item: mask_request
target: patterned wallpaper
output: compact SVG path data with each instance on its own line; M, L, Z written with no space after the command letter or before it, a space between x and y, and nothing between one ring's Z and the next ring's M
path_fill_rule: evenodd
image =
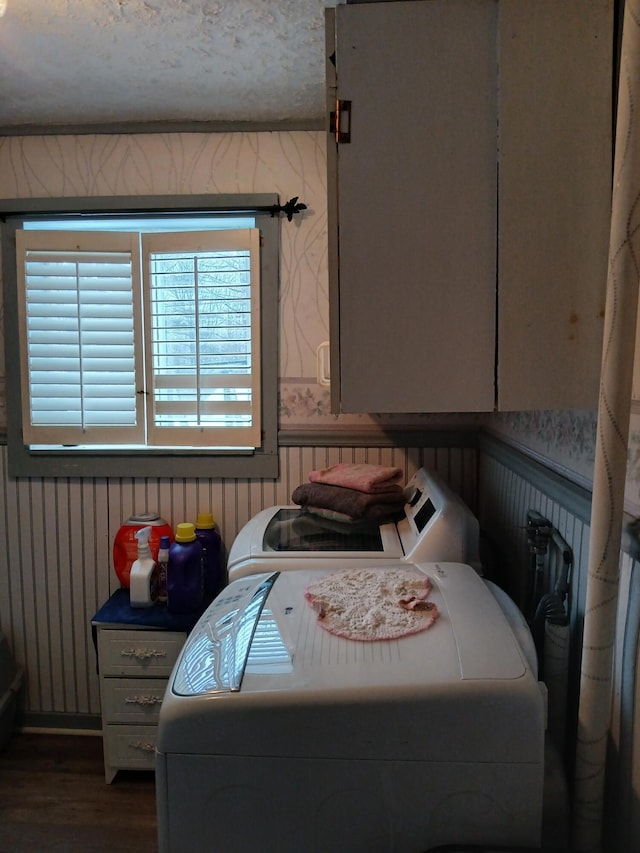
M597 411L534 411L497 414L485 419L485 426L488 430L518 446L530 455L538 458L559 472L589 489L592 485L595 456L597 421ZM640 517L640 402L631 401L625 492L625 511L635 517Z
M316 349L329 338L328 305L326 163L325 134L320 131L281 132L201 133L5 137L0 140L0 195L5 199L25 198L161 194L277 192L283 202L296 195L308 208L291 222L282 221L279 357L280 361L280 424L285 429L340 429L347 426L374 430L390 425L444 426L484 424L487 428L587 484L592 480L596 423L596 412L519 412L491 416L418 414L410 416L352 415L331 415L328 389L317 381ZM629 501L640 504L640 414L632 417L629 459ZM4 355L0 351L0 430L7 419L4 410Z
M552 462L558 469L566 469L563 473L571 473L572 477L590 485L593 477L597 413L593 411L527 411L495 414L486 420L485 424L488 429L515 444L521 445L531 454Z
M326 150L324 132L285 132L199 133L0 137L0 199L129 195L228 193L278 193L282 203L296 195L308 208L290 222L283 218L281 233L280 332L278 341L280 366L280 418L282 428L307 429L352 427L376 429L391 424L429 425L465 421L457 415L446 418L427 415L395 416L358 415L338 416L330 414L329 390L317 381L317 347L329 339L329 318L327 252ZM0 356L0 430L6 422L4 407L4 352Z
M321 341L328 339L325 151L322 133L291 132L283 133L101 135L24 137L0 138L0 193L6 198L231 193L278 193L282 203L296 195L308 206L305 213L290 223L283 218L281 256L281 320L280 359L282 376L315 377L315 349Z
M640 517L640 404L632 400L629 429L626 488L625 493L625 509L634 516Z
M328 389L317 382L317 347L329 339L328 309L326 165L325 135L321 132L285 132L199 133L6 137L0 139L0 199L129 195L228 193L278 193L282 203L296 195L308 208L290 222L282 219L279 358L280 362L280 425L297 429L350 425L373 426L399 419L363 416L331 416ZM0 359L0 428L7 422L4 410L4 353ZM431 417L419 415L400 419L403 423L431 423Z

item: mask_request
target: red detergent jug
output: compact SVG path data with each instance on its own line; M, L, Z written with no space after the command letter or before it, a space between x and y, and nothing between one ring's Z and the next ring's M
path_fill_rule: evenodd
M126 588L130 588L130 573L133 562L137 559L138 547L138 542L134 535L137 531L147 526L151 527L149 542L152 559L157 560L161 536L169 536L171 543L174 537L171 526L156 513L152 512L133 515L120 527L114 540L113 549L113 559L115 571L122 586Z

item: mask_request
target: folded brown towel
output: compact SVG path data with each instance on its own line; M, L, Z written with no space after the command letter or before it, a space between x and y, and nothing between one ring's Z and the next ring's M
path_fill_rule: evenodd
M404 492L389 492L370 494L339 486L317 483L307 483L299 486L292 492L292 501L310 511L329 510L343 517L354 521L361 520L379 521L402 513L405 502Z

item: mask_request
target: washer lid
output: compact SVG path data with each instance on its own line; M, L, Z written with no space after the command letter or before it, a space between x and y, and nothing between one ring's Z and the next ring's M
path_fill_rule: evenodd
M266 555L278 559L285 557L301 560L310 557L325 556L339 558L363 557L373 559L400 559L403 555L402 546L395 522L391 521L380 524L348 524L324 520L297 506L273 506L260 511L243 527L232 544L228 560L230 571L237 562Z
M173 689L177 694L186 696L207 693L225 693L239 690L244 673L251 645L267 598L279 574L275 572L255 576L245 581L238 581L228 586L207 609L191 633L180 660L174 680Z
M330 520L298 508L281 507L277 509L266 525L263 540L264 552L335 552L356 553L369 552L373 554L383 552L384 548L380 524L347 524Z
M519 679L527 670L524 657L499 604L475 571L465 564L435 563L416 567L428 575L433 587L428 599L436 604L441 616L429 630L391 640L365 642L350 640L327 633L318 623L317 613L308 605L303 594L310 583L328 573L324 571L305 571L264 573L232 582L207 609L187 640L175 672L172 693L183 696L240 692L244 696L256 693L329 691L334 695L365 689L371 694L405 687L418 692L465 682ZM393 568L412 568L395 562Z

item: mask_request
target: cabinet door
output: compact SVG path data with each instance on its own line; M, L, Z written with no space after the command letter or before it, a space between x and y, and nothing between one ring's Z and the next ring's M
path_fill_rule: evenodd
M611 201L613 3L606 0L500 0L499 30L500 82L499 211L498 408L502 410L545 409L583 409L596 408L600 373Z
M336 97L351 102L351 142L337 144L329 137L329 210L330 254L340 256L330 260L333 407L344 412L409 412L492 411L494 407L496 236L496 65L495 42L497 4L491 0L419 0L404 2L339 5L335 10L335 40L328 39L328 55L335 52Z

